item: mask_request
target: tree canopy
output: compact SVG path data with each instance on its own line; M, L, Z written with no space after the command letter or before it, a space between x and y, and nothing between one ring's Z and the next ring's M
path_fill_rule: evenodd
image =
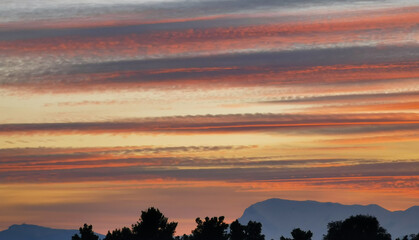
M265 240L265 236L262 233L262 224L254 221L249 221L247 225L243 225L237 220L233 221L230 225L224 222L224 216L210 218L206 217L203 219L197 217L195 221L197 225L190 235L186 235L173 237L177 226L177 222L170 222L157 208L151 207L145 211L141 211L141 215L138 221L129 228L116 229L111 232L109 230L104 240ZM341 221L333 221L328 224L328 230L327 234L323 236L323 240L391 240L391 235L381 226L376 218L372 216L360 215L356 215ZM92 225L84 224L79 230L79 234L72 235L72 240L99 240L99 236L94 233ZM311 240L313 233L310 231L304 231L299 228L296 228L291 231L292 238L287 238L281 235L280 240ZM419 240L419 233L404 236L394 240Z
M131 240L133 239L133 235L131 229L130 229L126 227L121 228L123 229L116 229L112 231L112 233L108 231L108 232L104 240Z
M263 240L266 238L265 237L262 233L262 224L258 222L253 221L249 221L247 225L244 225L240 224L238 220L236 220L230 224L230 232L229 237L230 235L230 240Z
M99 238L99 236L94 233L92 225L87 225L85 222L84 226L79 228L80 237L78 234L75 234L73 237L72 235L72 240L98 240Z
M213 218L206 217L203 222L200 218L196 218L197 227L192 232L192 239L195 240L228 240L228 236L227 232L228 224L224 222L224 216L219 216L221 217L211 217Z
M419 240L419 233L415 235L415 234L406 235L400 239L401 238L396 238L396 240Z
M286 238L282 236L281 235L280 240L311 240L313 234L310 230L306 232L306 231L301 230L300 228L297 228L292 230L291 235L294 238Z
M241 225L237 219L230 224L230 240L241 240L245 239L246 235L245 230L245 226Z
M157 208L151 207L146 211L142 211L140 220L136 224L132 225L132 232L134 240L172 240L177 226L177 222L168 222L168 218L165 217Z
M328 224L328 233L324 236L324 240L381 240L391 240L391 236L385 229L380 226L378 221L375 217L363 215L359 215L355 216L351 216L343 221L332 222Z
M168 218L165 217L157 208L151 207L146 210L141 212L141 216L138 222L132 225L132 229L125 227L121 229L116 229L111 232L108 232L104 240L174 240L173 234L174 235L177 224L176 222L168 222Z

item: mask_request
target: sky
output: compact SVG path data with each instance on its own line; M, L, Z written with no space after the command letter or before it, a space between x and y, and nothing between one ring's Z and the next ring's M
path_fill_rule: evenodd
M160 1L128 0L1 0L0 8L0 230L22 223L76 229L84 223L92 224L95 231L102 233L136 223L142 210L152 206L159 208L170 220L178 222L177 234L189 233L195 226L195 217L226 216L227 221L236 220L250 204L270 198L332 202L347 204L377 204L389 210L403 210L419 203L419 0L262 0L164 0Z

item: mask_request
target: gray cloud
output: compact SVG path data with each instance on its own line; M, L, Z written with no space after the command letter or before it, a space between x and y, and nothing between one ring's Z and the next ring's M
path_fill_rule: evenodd
M257 103L265 103L269 104L278 103L297 103L320 102L339 101L356 100L360 100L364 101L369 100L377 100L389 98L410 97L414 97L419 96L419 92L415 91L411 91L407 92L403 92L383 93L353 93L349 94L331 95L302 96L293 98L283 98L275 100L261 101Z
M94 87L105 88L109 85L120 88L146 85L147 86L163 87L161 83L182 84L191 84L191 80L196 84L204 84L210 81L212 85L217 84L236 86L252 86L261 84L298 83L326 82L331 83L359 82L365 84L369 79L348 77L345 70L339 70L339 66L350 65L361 66L367 64L380 64L383 68L375 71L373 67L362 71L382 73L383 71L406 72L413 71L417 65L416 61L419 57L419 46L415 45L406 46L368 47L355 47L301 50L273 52L239 53L197 57L187 57L117 61L68 65L64 64L48 68L41 71L17 72L10 74L0 80L0 84L4 86L33 87L37 89L50 88L74 90L87 89ZM293 74L287 72L302 70L313 67L322 67L324 66L337 66L336 70L330 69L328 73L334 73L337 77L331 80L320 77L312 78L313 73ZM251 79L252 74L269 74L273 76ZM106 74L96 79L90 79L89 74ZM249 81L237 81L234 77L247 77ZM386 80L394 80L395 76L389 75L388 79L382 77L381 81ZM396 63L402 62L399 68L391 65ZM388 64L389 69L385 69Z
M35 1L22 0L18 6L11 1L7 1L3 3L0 12L3 21L9 22L17 21L40 20L57 20L63 18L83 18L89 16L99 16L113 13L124 14L136 13L146 19L152 20L158 18L180 18L223 14L265 10L271 10L277 8L285 9L294 7L321 6L341 5L346 3L355 4L363 4L368 3L373 4L376 0L363 1L359 0L274 0L223 0L189 1L150 2L128 1L123 1L107 3L103 1L81 1L77 3L62 2L44 2L40 4Z
M125 71L134 71L164 69L189 68L239 67L250 66L254 67L269 66L283 68L290 70L294 67L304 67L354 64L356 65L369 64L390 63L408 61L416 61L419 57L419 45L413 45L411 46L391 46L376 48L378 47L353 47L341 48L315 49L292 51L270 52L244 53L240 53L200 57L138 60L97 63L78 65L74 65L65 72L69 74L114 72ZM166 78L177 77L168 75Z
M329 131L337 133L343 133L345 129L348 133L360 131L393 131L399 129L417 129L419 126L417 114L337 114L333 115L295 114L233 114L229 115L207 115L167 117L155 118L146 118L127 121L93 122L44 123L12 124L0 124L0 134L22 134L43 133L90 134L113 133L133 133L137 132L164 133L218 133L257 131L267 131L293 129L320 129L326 133Z
M0 160L0 164L27 164L33 166L40 164L57 164L61 163L71 165L78 163L97 163L105 157L109 158L103 161L108 163L113 161L120 162L129 161L127 162L138 161L151 161L158 158L149 159L148 157L141 157L133 158L132 156L139 154L156 154L156 156L161 153L176 153L181 154L226 151L236 151L258 147L256 146L181 146L177 147L127 147L105 148L24 148L0 149L0 155L4 156ZM181 159L173 158L164 158L168 160L172 159L178 161ZM91 159L88 161L83 161L86 159ZM188 156L185 161L190 158Z
M84 181L107 180L111 180L115 179L122 180L137 180L169 178L169 179L188 180L235 181L267 181L318 178L349 177L357 176L362 177L387 176L416 176L419 169L419 162L408 161L404 162L399 162L359 164L346 166L326 167L283 167L279 166L275 167L236 167L208 169L204 168L184 169L169 167L147 167L141 166L119 167L100 167L58 170L12 171L2 174L0 178L0 182L26 182L30 181L41 182L45 181L52 182Z
M97 26L78 28L34 29L10 29L1 31L0 41L31 40L36 39L40 39L51 40L48 38L68 37L68 40L92 37L106 37L122 35L136 34L141 38L143 34L147 34L168 31L173 31L189 29L201 29L224 26L238 26L244 23L247 19L234 19L223 18L219 19L201 20L196 19L192 19L188 21L161 23L147 23L134 25L118 26ZM256 19L251 23L263 23L269 21L266 19Z

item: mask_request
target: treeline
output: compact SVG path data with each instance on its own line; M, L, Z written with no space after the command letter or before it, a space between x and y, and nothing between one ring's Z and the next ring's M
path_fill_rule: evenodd
M174 236L177 225L177 222L169 222L167 218L157 209L152 207L145 211L142 211L139 221L131 226L131 228L125 227L108 232L106 236L103 240L265 240L265 236L262 233L262 224L258 222L250 221L246 225L242 225L237 219L230 224L224 223L224 216L208 218L196 218L196 228L192 231L190 235ZM376 218L372 216L359 215L352 216L342 221L329 222L328 226L328 230L327 234L323 236L323 240L391 240L391 235L381 226ZM79 230L80 233L73 236L71 240L99 240L99 236L94 233L92 225L85 224ZM311 240L314 233L296 228L291 233L292 238L287 238L281 235L280 240ZM419 240L419 233L404 236L402 239L398 238L395 240Z

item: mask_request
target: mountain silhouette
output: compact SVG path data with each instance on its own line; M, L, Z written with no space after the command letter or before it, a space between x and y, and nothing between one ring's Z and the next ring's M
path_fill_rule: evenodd
M56 229L50 228L34 225L24 224L19 225L13 225L4 231L0 231L0 240L70 240L73 235L80 232L78 230ZM98 234L102 240L105 236Z
M269 199L252 205L245 210L239 221L246 224L249 220L261 222L263 227L262 229L267 239L279 239L280 236L290 236L290 232L295 228L300 228L303 230L311 230L313 233L313 240L321 240L323 236L327 231L327 224L332 221L343 220L353 215L361 214L375 216L383 227L391 234L393 239L405 235L419 232L419 206L415 206L403 211L389 211L377 205L346 205L329 202L325 203L313 201L296 201L280 199Z

